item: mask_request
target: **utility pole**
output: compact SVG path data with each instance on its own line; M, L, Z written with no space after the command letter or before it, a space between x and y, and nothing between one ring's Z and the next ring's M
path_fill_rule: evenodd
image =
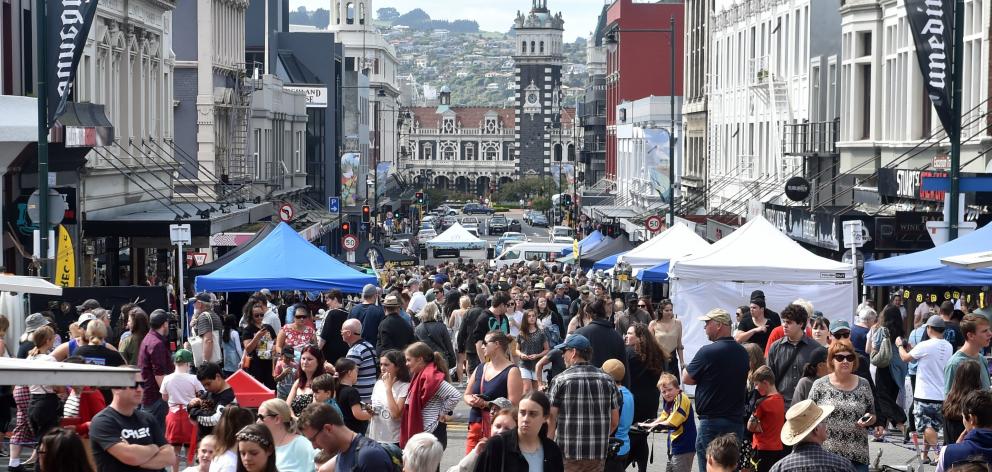
M959 227L960 163L961 141L962 82L964 19L964 0L956 0L954 8L954 30L952 76L953 91L952 95L951 112L953 122L952 129L947 130L950 143L950 167L949 171L950 185L948 208L948 220L949 230L948 241L958 238Z
M52 276L49 267L48 248L50 243L49 236L49 226L48 177L49 171L48 152L49 148L48 144L49 130L47 104L48 100L47 53L47 27L46 0L36 0L36 29L37 33L36 64L38 76L37 80L38 126L38 170L39 216L38 226L39 230L39 244L38 251L40 262L39 275L47 281Z

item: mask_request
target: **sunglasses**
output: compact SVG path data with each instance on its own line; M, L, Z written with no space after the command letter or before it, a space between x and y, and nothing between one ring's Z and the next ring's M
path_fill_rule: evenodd
M833 356L833 360L840 362L848 362L853 363L856 359L856 355L854 354L846 354L848 355L841 354L837 354Z
M834 333L833 336L836 339L845 339L850 337L850 333L848 332L842 332L838 333Z
M278 416L277 414L273 414L269 413L270 414L260 414L256 415L257 420L260 421L264 421L265 418L268 417L270 418Z
M637 306L640 308L645 308L648 306L644 304L638 304Z
M295 319L308 319L309 317L309 315L295 315Z
M127 389L134 389L143 388L143 380L136 380L133 385L127 385L120 388Z

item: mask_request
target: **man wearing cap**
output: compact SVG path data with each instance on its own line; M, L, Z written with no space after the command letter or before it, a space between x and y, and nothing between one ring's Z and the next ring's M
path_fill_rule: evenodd
M784 445L793 447L792 452L782 459L771 468L771 472L854 472L854 468L850 460L832 452L826 450L821 446L827 440L827 426L821 422L835 409L832 405L819 406L811 400L804 400L790 407L786 414L786 421L781 430L781 440Z
M416 341L413 330L412 325L400 316L400 303L398 298L394 295L390 295L385 298L383 305L385 312L385 316L378 326L379 332L377 337L376 352L381 353L391 350L397 350L402 351L408 346Z
M717 308L699 318L704 324L704 330L711 343L700 348L691 361L685 368L682 375L683 384L696 386L696 410L699 420L699 424L696 445L696 453L699 470L705 470L706 464L705 452L710 441L719 435L732 432L742 439L744 432L744 411L746 395L746 384L749 368L749 357L746 350L731 337L732 325L730 315L725 310Z
M953 348L949 342L944 339L945 321L940 315L932 315L926 322L927 339L914 346L897 336L896 342L901 360L908 362L916 361L918 374L914 388L913 403L913 416L917 431L922 431L925 440L921 457L921 463L930 463L927 455L930 447L937 449L937 434L943 426L942 404L945 398L944 389L944 369L953 353Z
M768 356L768 364L774 375L777 390L781 393L785 401L786 409L790 405L797 384L804 373L804 367L810 360L814 351L821 345L807 335L804 330L808 318L806 309L797 304L789 304L781 313L782 325L784 336L771 345Z
M426 305L428 303L424 294L420 289L420 281L415 278L411 278L407 283L407 289L409 294L410 300L407 306L407 311L410 315L415 317Z
M378 297L378 290L373 284L368 284L364 286L362 293L362 303L354 307L351 312L350 318L359 320L362 324L362 337L367 341L374 346L377 342L379 325L385 316L383 308L377 305Z
M593 349L589 339L580 334L572 334L562 343L554 347L561 350L568 368L552 380L548 394L552 407L549 422L549 437L561 446L566 472L598 472L604 470L608 438L619 423L620 394L613 377L589 363Z
M222 362L223 356L220 346L221 342L220 336L223 331L223 323L219 315L214 313L215 297L211 292L200 292L195 296L194 311L191 321L192 334L202 339L202 351L203 361L212 362Z
M558 313L563 317L564 326L567 326L570 319L568 316L568 310L573 300L566 293L567 288L564 283L560 283L555 286L555 292L551 300L551 302L556 306Z
M169 314L163 310L159 309L152 312L150 319L151 330L144 338L139 348L138 361L137 367L141 370L141 374L144 389L142 394L141 409L152 414L164 435L165 421L168 410L168 406L161 396L160 389L165 376L175 371L168 344L169 320Z

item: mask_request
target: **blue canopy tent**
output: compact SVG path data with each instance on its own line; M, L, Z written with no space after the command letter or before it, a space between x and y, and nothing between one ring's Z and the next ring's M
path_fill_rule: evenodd
M910 254L874 261L866 262L864 272L864 284L871 286L981 286L992 284L992 269L972 270L952 267L941 263L941 259L945 257L992 250L992 223L967 235L930 249Z
M267 237L232 261L208 275L197 276L194 282L197 290L236 292L251 292L266 288L273 290L323 290L338 289L346 293L360 293L365 284L377 284L376 277L359 272L325 253L307 241L287 224L281 222Z
M618 253L599 260L594 263L592 267L595 270L607 270L613 268L616 264L618 258L623 255L629 251L623 251L625 252Z
M640 271L636 275L637 279L643 282L667 282L668 280L669 261L667 261L657 265Z
M578 242L580 253L586 253L590 249L602 241L605 237L599 230L595 230L587 236ZM570 247L562 250L562 255L567 255L572 253L572 248Z

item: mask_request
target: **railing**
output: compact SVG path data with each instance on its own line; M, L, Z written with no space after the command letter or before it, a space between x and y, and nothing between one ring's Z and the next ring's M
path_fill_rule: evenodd
M836 143L839 139L839 118L832 121L820 122L811 122L783 125L782 153L787 156L837 155Z
M458 135L489 136L514 136L514 129L504 128L499 129L494 133L488 132L482 128L461 128L449 133L442 132L437 128L417 128L410 131L410 135L416 136L421 135L427 135L431 136L442 135L449 135L453 136Z
M748 63L747 76L746 80L749 85L758 85L767 83L771 76L772 72L770 66L771 61L768 55L754 58L748 59Z
M515 167L515 161L509 160L409 160L404 162L414 169L425 169L454 171L457 170L478 170L487 168L495 170L513 170Z

